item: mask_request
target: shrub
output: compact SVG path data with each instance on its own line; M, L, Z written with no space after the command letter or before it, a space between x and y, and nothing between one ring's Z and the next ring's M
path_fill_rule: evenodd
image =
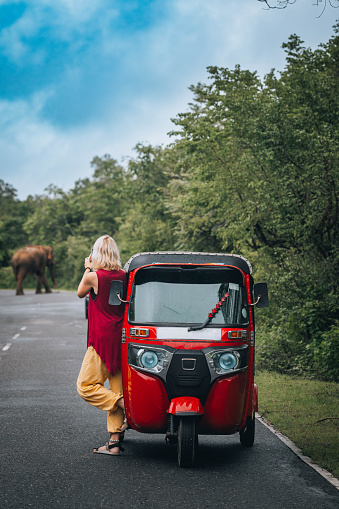
M310 347L313 355L313 368L317 377L329 381L339 381L339 323L338 325L334 325L327 331L321 335L321 341L318 346L315 341Z
M16 282L13 271L11 266L7 267L1 267L0 270L0 287L3 289L15 289L16 287Z

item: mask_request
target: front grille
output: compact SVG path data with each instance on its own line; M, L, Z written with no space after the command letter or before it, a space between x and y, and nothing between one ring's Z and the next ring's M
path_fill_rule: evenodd
M185 386L194 386L199 385L199 377L195 376L179 376L177 381L178 385Z
M198 397L204 406L209 391L211 379L205 356L201 351L193 350L177 350L173 356L167 374L167 382L166 387L169 398L172 399L176 397L187 396Z

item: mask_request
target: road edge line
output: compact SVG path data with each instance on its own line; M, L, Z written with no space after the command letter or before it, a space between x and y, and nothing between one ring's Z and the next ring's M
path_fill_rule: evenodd
M330 483L337 489L339 490L339 480L335 476L325 469L317 465L310 457L306 456L302 453L301 449L294 444L294 442L280 432L270 423L263 417L257 412L255 415L257 419L282 441L289 449L305 463L311 467Z

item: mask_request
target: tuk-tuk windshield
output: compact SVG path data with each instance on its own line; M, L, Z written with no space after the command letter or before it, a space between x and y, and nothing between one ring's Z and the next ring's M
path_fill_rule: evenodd
M209 325L220 326L238 325L248 323L248 315L246 293L241 272L237 269L221 267L197 267L193 266L184 267L148 267L140 269L135 276L129 309L129 321L142 324L153 324L189 325L200 324L205 321L208 315L227 291L229 296L219 311L211 321Z

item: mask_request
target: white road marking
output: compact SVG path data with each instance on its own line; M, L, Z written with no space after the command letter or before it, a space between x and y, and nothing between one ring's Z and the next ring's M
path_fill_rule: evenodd
M339 490L339 480L326 470L320 467L310 458L302 454L302 451L287 437L277 430L276 430L274 426L266 421L260 414L256 413L256 418L272 432L288 447L290 448L292 452L298 456L303 462L307 464L320 474L324 478Z
M2 351L6 351L11 347L11 343L7 343L2 349Z
M14 335L12 339L14 340L18 338L20 335L19 333L18 333Z
M27 327L25 326L20 329L22 331L26 330Z

